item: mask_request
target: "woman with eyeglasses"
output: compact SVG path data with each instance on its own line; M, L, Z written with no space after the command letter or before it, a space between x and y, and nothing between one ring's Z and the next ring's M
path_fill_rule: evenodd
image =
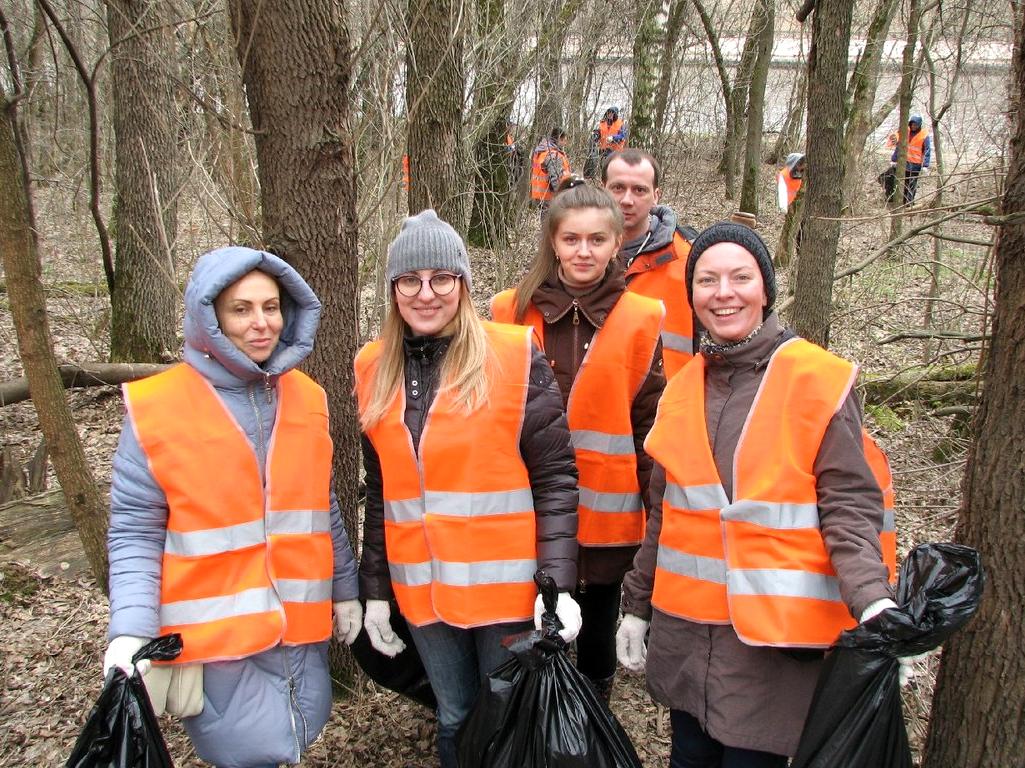
M619 206L609 193L574 176L561 183L543 226L538 254L521 284L494 297L491 314L496 321L532 325L540 339L566 405L579 474L578 579L574 596L582 610L583 625L577 640L577 667L608 702L616 668L615 636L622 580L643 537L647 505L645 499L652 462L643 449L643 441L655 417L657 403L665 383L659 337L665 312L660 302L627 291L622 268L616 256L623 239L624 221Z
M455 734L471 708L484 676L510 656L500 643L504 636L530 629L541 604L532 578L538 567L548 571L561 590L557 611L568 643L580 629L579 609L569 595L576 581L577 476L563 408L551 370L526 329L486 322L478 317L470 299L471 271L465 246L453 228L429 210L408 218L389 248L386 275L391 284L390 307L379 338L361 349L355 364L367 493L360 585L366 604L365 625L372 647L392 658L405 648L392 629L392 600L408 624L438 702L438 748L443 768L456 767Z

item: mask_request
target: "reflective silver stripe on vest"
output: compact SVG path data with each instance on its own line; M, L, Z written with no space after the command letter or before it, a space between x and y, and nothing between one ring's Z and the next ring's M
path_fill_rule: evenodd
M841 601L837 577L797 570L781 569L730 569L728 577L728 589L730 594L741 595L810 598L832 601Z
M436 571L439 581L447 585L463 587L491 584L514 583L532 583L534 573L537 567L535 559L517 560L485 561L469 563L440 561L436 563Z
M678 508L695 510L716 509L721 509L729 503L724 490L720 484L716 484L685 486L667 482L664 494L664 500L671 505Z
M265 521L261 519L245 523L217 528L186 532L167 530L164 551L168 554L185 557L197 557L239 550L265 543Z
M280 610L280 603L274 591L266 586L247 590L231 595L180 601L163 604L160 608L160 621L163 626L173 626L202 623L246 615Z
M819 529L818 506L814 503L786 503L751 500L741 500L722 509L722 521L744 522L752 523L763 527L782 530L799 529Z
M282 600L286 602L315 603L330 600L332 593L332 583L331 579L315 580L291 579L278 579L276 583L277 590Z
M595 512L602 513L612 513L641 512L643 508L640 493L627 493L599 492L581 485L579 489L579 504Z
M895 512L891 509L885 509L884 512L883 519L882 532L895 532Z
M702 556L684 552L659 544L657 558L657 567L675 574L718 584L727 584L727 572L725 560Z
M419 563L389 563L390 578L394 583L412 587L430 584L432 580L432 565L431 560Z
M512 514L533 511L533 497L529 488L504 491L474 492L458 492L426 491L425 502L427 513L465 517Z
M326 533L330 531L330 517L327 510L292 510L288 511L272 511L267 514L268 534L295 535L305 534Z
M661 333L661 337L663 348L682 353L689 354L693 354L693 341L691 337L673 333L663 330Z
M574 448L610 455L630 455L636 452L633 435L620 435L590 430L571 430L571 441Z
M423 499L417 498L402 500L385 500L384 505L384 516L386 520L396 523L403 523L418 522L422 520L423 514Z

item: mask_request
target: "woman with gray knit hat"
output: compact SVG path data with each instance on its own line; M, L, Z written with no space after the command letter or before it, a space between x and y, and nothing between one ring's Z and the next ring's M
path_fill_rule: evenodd
M634 672L646 669L649 693L672 710L671 768L782 768L795 753L826 649L843 631L893 605L890 583L894 544L892 514L885 515L880 482L890 485L884 459L862 429L859 403L852 389L858 367L785 330L773 308L776 292L774 269L764 242L751 228L722 221L703 231L693 242L687 265L687 292L703 331L700 353L667 386L645 447L655 461L651 487L652 507L643 544L624 582L623 617L616 639L619 661Z
M480 320L470 299L471 275L466 248L454 229L429 210L406 219L388 251L386 274L390 284L390 307L379 338L359 351L355 365L367 493L360 580L361 596L367 600L364 624L373 648L392 658L405 647L392 628L393 601L407 623L438 702L438 748L443 768L456 767L455 734L471 708L485 675L510 656L500 643L504 636L530 628L540 599L532 579L536 568L544 568L561 588L557 610L568 642L580 629L580 610L569 594L576 582L577 474L561 396L547 361L534 344L530 329Z

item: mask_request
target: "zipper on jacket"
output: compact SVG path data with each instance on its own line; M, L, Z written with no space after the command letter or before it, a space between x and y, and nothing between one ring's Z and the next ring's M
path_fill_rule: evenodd
M256 401L255 389L257 385L252 383L247 389L248 397L254 413L257 429L257 455L260 460L258 463L260 465L261 479L266 480L264 471L267 458L266 453L266 437L264 433L263 421L258 407Z
M303 735L302 744L308 743L308 726L305 717L297 699L295 680L293 676L289 675L289 692L292 714L292 718L293 732L295 736L297 749L296 758L297 763L301 756L301 749L298 732L296 727L294 713L298 712L303 728Z
M423 399L422 406L419 411L419 420L418 439L416 445L416 453L419 458L419 455L430 407L433 406L433 400L428 402L434 389L437 373L438 366L433 359L429 363L429 365L426 378L422 380L423 387L422 392ZM421 376L423 373L423 368L421 368ZM434 398L436 400L436 392Z
M579 304L577 299L574 299L572 303L573 314L572 323L574 326L578 326L580 322L579 317Z
M270 376L268 373L264 373L264 384L266 399L268 404L271 404L273 401L272 394L273 390L272 386L270 382Z

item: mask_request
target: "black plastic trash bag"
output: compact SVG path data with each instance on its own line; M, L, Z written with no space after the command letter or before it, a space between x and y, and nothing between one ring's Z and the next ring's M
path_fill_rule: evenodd
M886 201L891 203L894 199L896 194L896 175L895 168L891 166L877 176L877 181L883 188Z
M406 621L392 601L390 619L393 631L405 644L405 649L393 658L388 657L373 649L365 629L361 628L357 638L350 647L352 654L363 671L377 684L389 690L399 693L432 710L436 709L436 698L414 643Z
M912 760L902 711L898 675L898 657L924 653L937 647L972 617L981 601L985 577L978 552L966 546L944 543L918 545L905 559L899 572L896 598L899 608L885 610L874 618L842 634L824 663L792 768L911 768Z
M582 674L577 671L565 654L565 643L557 633L561 626L555 614L557 588L550 576L540 571L534 576L544 598L543 630L524 633L507 638L502 642L515 656L490 673L471 712L457 735L459 765L465 768L641 768L641 763L625 731Z
M172 768L173 764L160 730L141 677L136 670L130 677L115 665L108 672L100 695L90 714L66 764L66 768ZM181 635L176 633L159 637L142 647L132 658L133 664L145 659L168 661L177 657L182 651Z

